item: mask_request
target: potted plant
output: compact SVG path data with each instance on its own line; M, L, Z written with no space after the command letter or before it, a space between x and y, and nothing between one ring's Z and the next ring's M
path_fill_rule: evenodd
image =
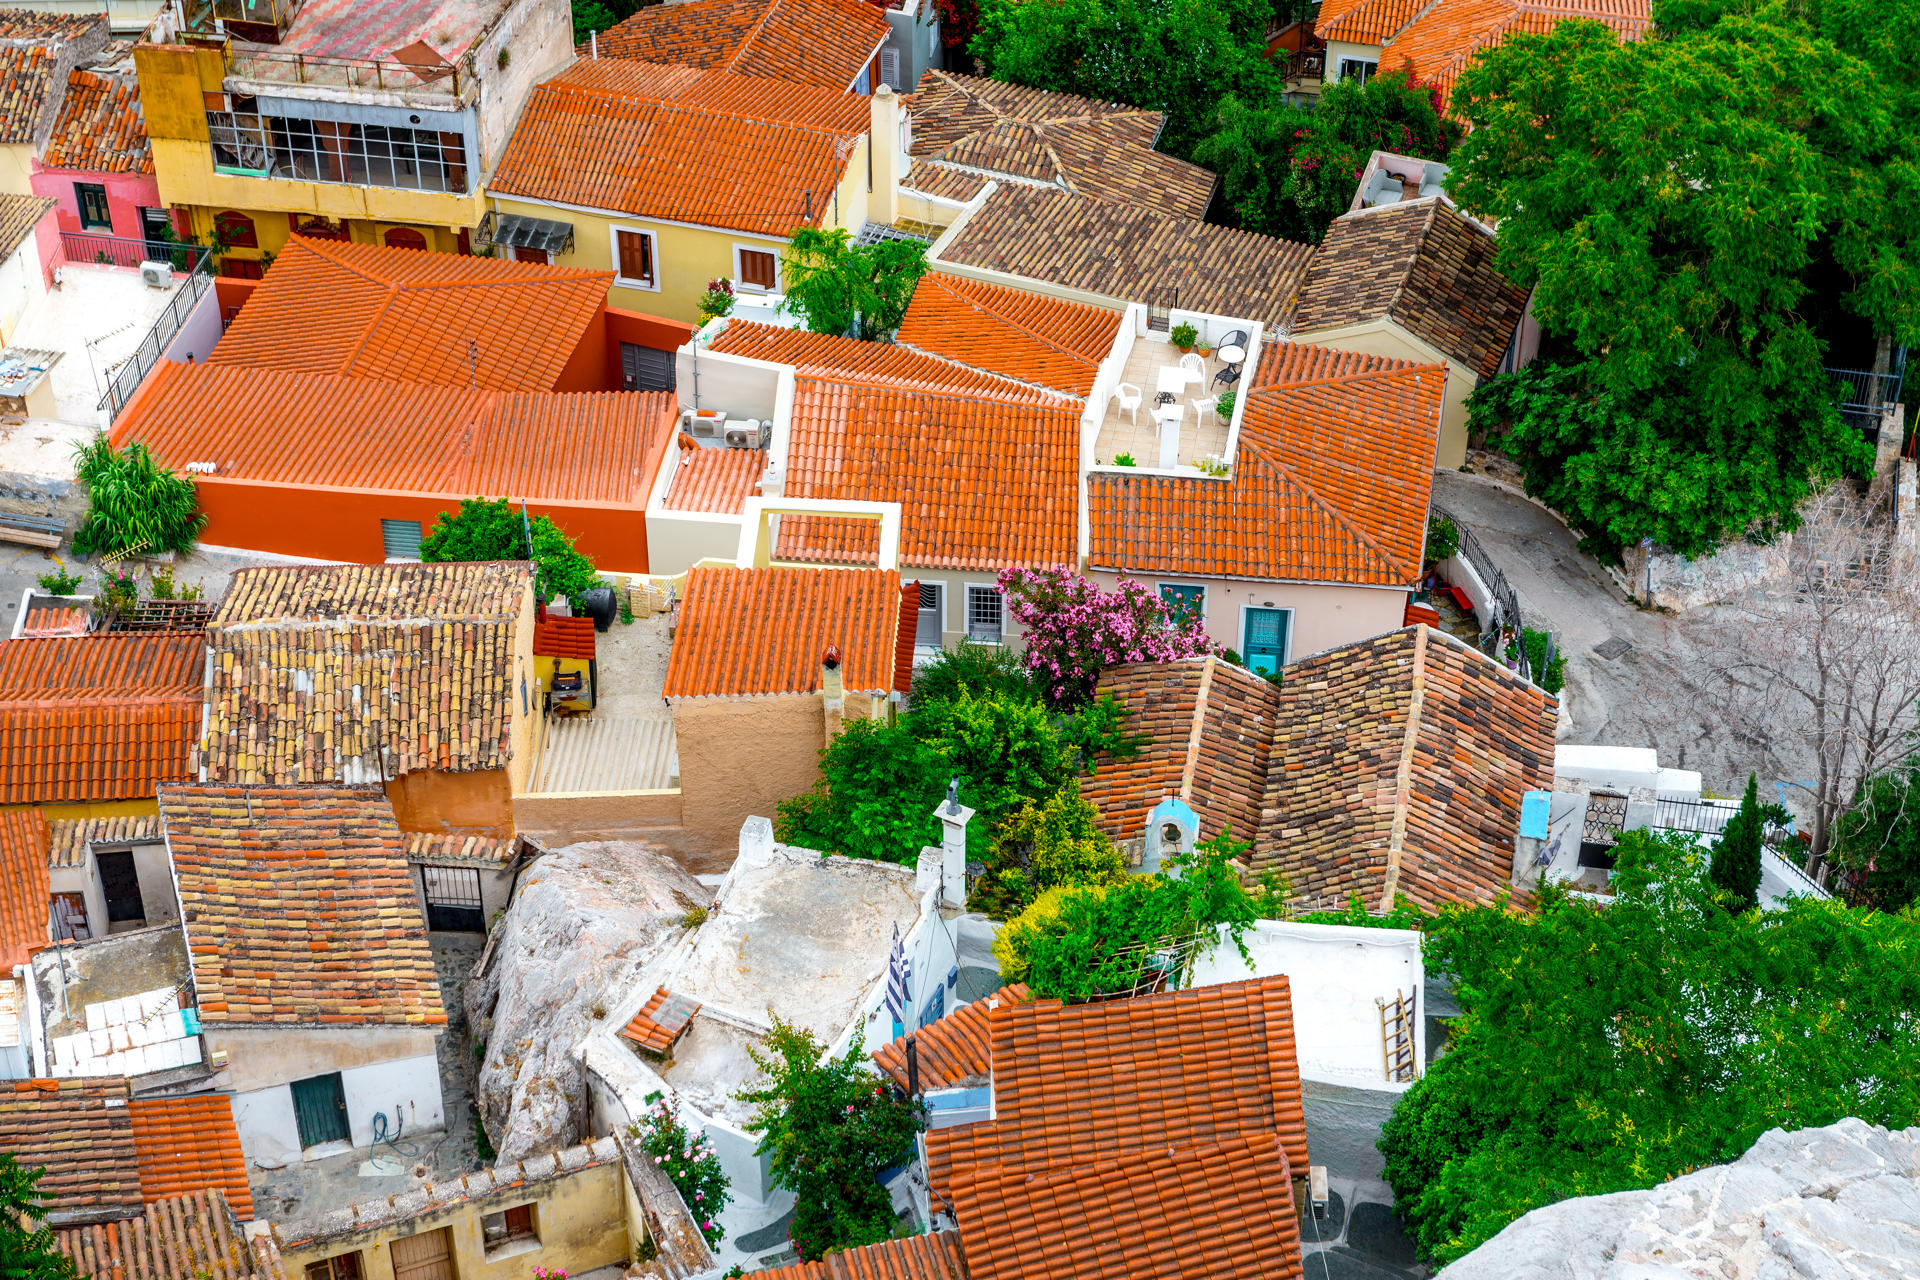
M1194 351L1204 359L1212 356L1213 348L1203 340L1196 344Z
M702 326L716 318L730 315L736 301L734 290L729 278L719 277L710 280L697 306Z
M1118 467L1132 467L1136 465L1136 461L1130 453L1123 452L1116 455L1114 459L1114 465Z
M1198 339L1198 333L1194 326L1185 322L1172 328L1169 335L1170 340L1183 354L1191 350Z

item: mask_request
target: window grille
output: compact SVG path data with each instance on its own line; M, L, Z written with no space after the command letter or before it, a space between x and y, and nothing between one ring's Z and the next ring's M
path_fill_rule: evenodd
M967 600L967 620L969 637L978 641L998 643L1002 635L1002 600L1000 591L993 587L969 586Z
M467 168L462 135L423 129L232 112L208 112L208 127L216 169L277 178L464 194L467 190Z

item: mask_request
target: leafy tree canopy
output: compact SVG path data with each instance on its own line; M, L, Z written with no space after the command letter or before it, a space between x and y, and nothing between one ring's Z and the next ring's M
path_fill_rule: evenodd
M1098 810L1081 796L1077 783L1069 780L1042 801L1027 800L996 829L984 872L968 894L968 909L1004 921L1023 912L1043 891L1062 885L1115 883L1127 875L1126 859L1098 827Z
M782 281L786 306L802 318L810 332L850 335L858 322L858 337L873 341L891 334L901 323L918 280L926 273L925 246L915 241L885 240L866 246L856 245L846 229L825 230L803 226L792 231L784 256Z
M1445 909L1424 931L1428 971L1450 974L1464 1013L1451 1025L1450 1047L1399 1102L1379 1142L1403 1221L1424 1255L1444 1262L1465 1254L1531 1208L1572 1197L1649 1187L1691 1169L1736 1158L1769 1128L1822 1126L1849 1115L1896 1128L1910 1123L1920 1104L1920 920L1802 898L1775 912L1726 913L1704 871L1705 853L1684 833L1626 832L1616 849L1615 899L1604 907L1544 885L1537 915L1522 915L1491 907Z
M72 1280L76 1273L70 1260L56 1249L52 1231L44 1225L46 1210L43 1197L36 1187L46 1169L21 1167L12 1152L0 1153L0 1274L12 1280Z
M1840 821L1836 834L1834 858L1853 882L1856 899L1888 911L1900 911L1920 900L1920 757L1913 757L1898 768L1870 779L1862 789L1859 800Z
M592 560L575 549L572 539L544 514L525 519L522 509L506 500L473 499L462 500L458 513L443 513L421 544L421 558L427 562L531 560L536 564L542 599L565 598L576 603L583 592L602 585ZM533 544L529 550L527 535L530 526Z
M1604 24L1565 20L1546 36L1520 36L1484 53L1458 80L1452 105L1473 127L1452 157L1451 195L1500 225L1500 267L1535 291L1534 310L1563 368L1524 375L1518 389L1484 388L1475 406L1478 429L1506 427L1533 489L1569 516L1602 553L1647 536L1693 555L1756 526L1792 525L1794 507L1817 482L1866 465L1867 444L1838 418L1824 364L1871 365L1874 334L1920 341L1920 181L1920 142L1909 125L1920 105L1920 43L1911 39L1911 6L1679 0L1655 7L1663 38L1621 43Z

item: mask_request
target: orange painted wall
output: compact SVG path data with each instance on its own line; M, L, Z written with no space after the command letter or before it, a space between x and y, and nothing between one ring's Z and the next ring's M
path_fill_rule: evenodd
M693 326L686 323L610 307L606 307L608 352L611 368L617 373L619 368L618 343L623 342L673 352L690 341L693 333Z
M617 358L609 365L609 343L606 336L607 326L606 309L603 303L583 334L574 353L551 389L562 392L585 392L616 391L622 389Z
M514 834L513 803L507 771L498 769L461 772L426 770L403 774L384 785L402 831L468 831L510 838Z
M216 295L223 321L229 321L250 298L260 282L241 278L216 277L214 282Z

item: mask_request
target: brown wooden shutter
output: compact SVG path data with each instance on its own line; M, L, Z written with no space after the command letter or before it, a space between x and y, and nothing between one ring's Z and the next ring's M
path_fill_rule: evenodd
M622 231L617 233L619 249L619 272L622 277L650 284L654 282L651 237L640 233Z
M776 285L776 256L769 252L742 249L740 253L742 283L772 292Z

